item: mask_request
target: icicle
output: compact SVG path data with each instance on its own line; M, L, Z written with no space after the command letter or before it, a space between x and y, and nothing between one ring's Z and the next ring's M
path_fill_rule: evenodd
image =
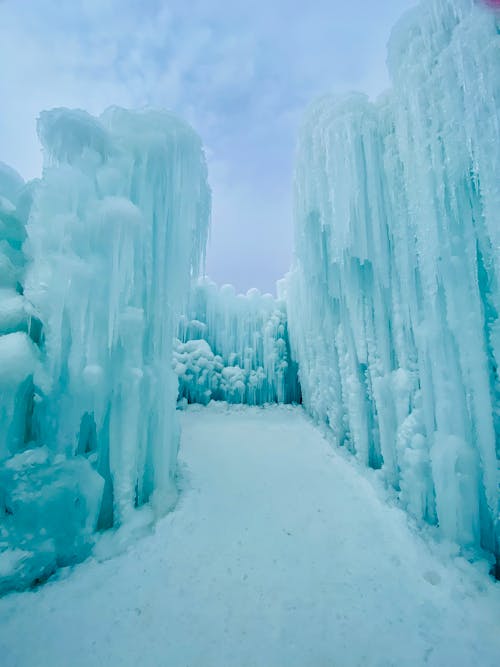
M365 463L380 468L412 514L426 521L438 523L445 536L463 545L494 550L499 501L496 444L500 438L498 361L500 356L498 274L500 267L500 152L499 44L494 15L469 0L429 0L408 13L394 30L389 45L388 62L394 88L373 104L360 95L320 100L309 112L300 136L295 179L296 260L288 281L287 303L292 351L299 364L304 404L316 418L329 424L339 445L344 444Z

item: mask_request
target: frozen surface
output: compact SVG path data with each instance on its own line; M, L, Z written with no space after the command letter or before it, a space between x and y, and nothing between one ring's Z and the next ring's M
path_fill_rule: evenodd
M38 129L45 156L44 176L36 192L28 227L31 262L25 292L38 309L44 323L46 359L45 377L39 376L44 398L38 410L42 440L54 453L95 455L97 469L106 481L99 525L103 527L123 522L135 507L151 499L160 514L170 506L175 494L173 478L179 433L175 414L176 380L171 367L173 335L187 295L192 271L198 267L206 242L210 205L205 163L199 139L187 125L166 112L132 112L113 107L97 119L82 111L61 109L41 113Z
M21 587L51 572L55 562L54 547L47 532L41 537L36 535L37 517L50 510L50 506L41 502L29 505L35 499L37 482L30 477L31 468L25 468L22 473L11 465L31 443L34 436L32 418L35 394L34 377L39 361L40 323L33 308L22 294L26 262L23 245L26 238L25 223L30 204L30 192L21 177L7 165L0 163L0 594L13 587ZM38 528L61 520L60 516L55 515L38 524Z
M0 536L0 594L13 588L22 588L37 581L41 581L58 567L76 562L89 553L92 543L92 535L97 525L104 480L95 472L87 459L79 456L66 461L63 457L52 457L46 447L37 447L16 455L8 460L0 469L0 512L3 517Z
M0 161L0 291L0 329L2 325L2 308L4 299L2 292L6 290L16 290L22 281L25 258L21 248L26 236L24 221L22 214L22 205L18 211L18 204L21 204L22 195L24 188L24 180L12 169Z
M498 285L500 265L500 121L500 42L496 15L468 0L427 0L406 15L392 32L387 57L394 88L374 104L361 94L320 100L309 112L300 136L295 181L296 261L288 280L288 313L292 352L298 361L304 403L311 415L330 426L336 442L353 452L365 465L382 468L387 481L397 490L404 505L414 517L439 526L443 536L475 550L479 546L498 553L499 478L496 442L500 441L498 364L500 360L500 293Z
M231 403L242 403L257 405L272 402L287 403L298 402L300 398L296 364L291 357L288 339L286 305L282 298L275 299L269 294L262 295L257 289L250 289L246 295L236 293L232 285L224 285L220 289L206 278L193 285L186 316L180 320L179 335L174 352L174 367L179 379L179 399L205 404L212 400L225 400Z
M26 237L25 225L24 202L26 194L25 184L19 175L5 164L0 163L0 469L4 460L20 451L29 442L31 434L31 413L33 401L33 377L36 367L38 354L35 344L39 334L39 325L32 308L23 295L22 287L26 261L22 247Z
M205 248L210 211L210 198L204 157L198 137L188 126L167 112L132 112L112 107L98 119L78 110L57 109L41 114L37 128L46 159L42 179L25 186L15 172L0 164L0 508L0 591L37 582L58 566L87 556L93 531L129 522L136 507L150 501L157 517L169 509L177 497L174 478L179 432L176 410L177 379L172 369L172 345L176 327ZM11 466L27 447L28 460L20 472ZM37 448L48 453L43 462L31 465Z
M409 527L405 513L388 505L373 472L358 468L330 447L299 409L286 406L251 408L212 403L208 408L190 407L182 418L183 433L180 454L183 491L176 510L156 525L155 534L132 544L128 552L105 562L87 561L37 590L0 599L0 652L4 667L32 667L35 655L37 667L157 666L250 667L314 667L336 665L344 667L497 666L500 655L500 591L484 573L442 548L438 554Z
M33 401L33 375L35 371L37 360L37 349L29 337L23 332L17 332L0 336L0 469L4 460L22 450L30 439L30 413Z

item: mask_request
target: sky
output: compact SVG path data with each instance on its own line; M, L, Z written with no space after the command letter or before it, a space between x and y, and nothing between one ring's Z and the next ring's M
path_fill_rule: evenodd
M112 104L135 108L147 106L167 108L184 118L199 132L205 148L213 197L212 230L207 255L207 274L219 284L232 282L240 292L254 287L274 293L275 283L290 267L293 243L293 162L296 138L302 114L315 97L325 93L361 90L374 97L389 86L385 63L386 45L392 26L404 11L415 4L415 0L348 0L263 0L171 0L0 0L0 160L16 168L26 179L38 176L41 170L41 153L34 126L40 110L60 106L83 108L96 115Z

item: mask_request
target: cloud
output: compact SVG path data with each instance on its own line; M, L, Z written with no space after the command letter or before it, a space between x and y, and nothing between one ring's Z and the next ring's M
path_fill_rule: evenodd
M364 0L317 0L306 5L296 0L280 0L255 2L203 0L76 0L66 3L55 0L7 0L0 4L0 157L30 178L40 171L40 154L35 134L35 118L41 109L60 105L84 108L95 114L112 104L135 107L148 105L166 107L182 115L197 129L206 144L214 196L214 224L208 258L209 270L218 281L234 281L240 289L255 284L269 290L289 265L292 245L291 198L292 165L295 136L302 111L313 97L331 89L341 91L359 87L374 95L388 84L385 69L385 43L392 23L411 0L387 0L383 3L368 3Z

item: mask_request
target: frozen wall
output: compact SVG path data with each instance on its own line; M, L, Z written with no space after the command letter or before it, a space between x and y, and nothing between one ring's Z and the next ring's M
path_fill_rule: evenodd
M0 461L17 452L30 439L31 423L30 415L33 401L33 379L37 357L36 343L39 332L33 317L33 310L23 295L23 285L26 260L22 248L26 236L25 225L25 202L27 194L24 182L18 174L6 165L0 162Z
M469 0L427 0L404 17L392 33L387 58L394 88L374 104L361 94L320 100L309 112L300 135L295 178L295 264L288 278L288 313L292 350L299 363L304 405L320 421L328 423L337 444L349 448L364 464L381 469L412 516L439 526L442 535L466 547L482 547L498 553L498 446L499 428L500 294L498 284L500 265L500 66L500 45L495 16Z
M186 315L180 320L179 335L174 355L174 366L179 379L179 398L190 402L207 403L211 400L224 400L230 403L245 403L256 405L272 402L299 402L300 396L296 365L290 355L287 326L286 305L282 298L275 299L269 294L262 295L258 290L252 289L245 295L236 293L232 285L224 285L219 290L214 283L204 279L193 285Z
M0 323L8 334L0 338L0 385L3 390L0 399L0 421L10 427L0 435L0 504L5 507L0 536L8 534L8 540L0 542L0 590L29 583L48 574L58 565L76 561L87 553L94 529L125 524L136 507L150 501L157 515L167 511L175 499L174 473L178 444L178 425L176 413L177 379L172 369L173 342L180 313L184 311L191 281L204 254L210 211L210 198L204 157L199 139L189 127L166 112L131 112L113 107L97 119L82 111L59 109L42 113L37 126L44 153L43 178L29 187L27 226L10 224L19 236L8 238L9 250L0 237L2 255L9 259L9 295L0 294ZM30 321L38 322L36 341L30 339L20 312L29 305ZM2 224L16 214L15 207L2 199ZM14 313L20 321L14 328ZM23 241L28 264L21 249Z
M40 446L33 408L39 397L34 381L40 362L39 344L41 340L42 326L35 310L23 294L26 266L26 258L22 248L26 238L25 224L31 205L34 183L25 186L21 178L9 168L0 163L0 594L10 589L28 585L50 574L58 565L69 564L88 553L90 538L97 520L103 480L92 468L89 462L79 457L71 460L58 459L45 447Z
M26 294L41 314L45 332L46 382L41 385L45 395L40 416L42 438L54 450L70 456L80 452L96 458L96 466L106 483L99 525L122 523L134 508L152 498L160 513L171 504L174 491L172 479L177 452L176 379L171 369L172 343L179 314L183 308L193 267L197 267L205 247L210 207L205 162L199 140L189 127L166 112L132 112L112 107L98 119L83 112L60 109L41 114L38 128L45 155L44 177L38 189L28 227L29 247L33 260L27 279Z

